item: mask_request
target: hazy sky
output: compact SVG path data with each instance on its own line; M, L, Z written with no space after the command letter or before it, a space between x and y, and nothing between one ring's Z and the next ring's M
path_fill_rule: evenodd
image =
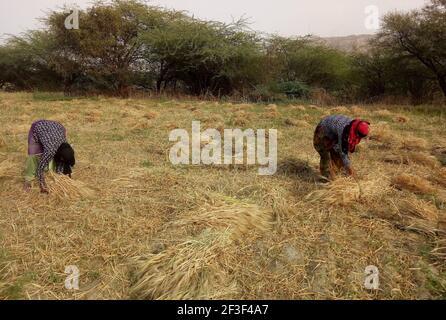
M286 36L312 34L323 36L337 36L367 33L373 33L373 30L367 30L364 24L366 15L364 11L367 6L374 5L379 9L381 15L387 12L395 10L408 10L422 6L427 0L274 0L270 1L254 0L153 0L148 3L176 9L185 10L199 18L230 22L234 19L244 16L249 19L251 28L269 33L277 33ZM5 34L16 34L39 26L38 18L43 16L46 11L53 9L65 3L78 5L85 8L92 0L0 0L0 37Z

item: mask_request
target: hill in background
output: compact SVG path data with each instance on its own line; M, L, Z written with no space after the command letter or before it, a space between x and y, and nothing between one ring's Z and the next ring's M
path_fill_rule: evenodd
M317 38L322 42L333 48L343 51L348 52L357 51L355 50L363 51L367 51L369 46L368 43L375 35L371 35L363 34L361 35L355 35L336 37L331 37Z

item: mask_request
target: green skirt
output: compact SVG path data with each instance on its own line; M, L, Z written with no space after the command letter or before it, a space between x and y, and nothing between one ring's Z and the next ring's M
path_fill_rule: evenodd
M24 174L25 178L26 181L29 182L33 181L36 177L37 169L40 161L41 155L29 155L26 161ZM45 168L45 171L56 171L56 165L54 160L51 160L47 168Z

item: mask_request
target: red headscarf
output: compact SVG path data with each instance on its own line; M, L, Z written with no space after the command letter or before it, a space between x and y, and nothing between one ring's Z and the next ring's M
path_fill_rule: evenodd
M356 145L360 143L361 139L369 134L369 127L370 123L363 121L359 119L355 119L352 123L349 135L348 144L349 142L349 151L354 153Z

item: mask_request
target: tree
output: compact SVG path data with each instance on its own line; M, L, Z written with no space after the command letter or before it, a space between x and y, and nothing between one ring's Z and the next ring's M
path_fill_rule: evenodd
M162 17L163 11L153 7L149 7L145 4L138 1L113 0L109 3L98 2L86 10L79 12L79 22L80 28L76 30L66 30L64 23L67 14L62 11L52 12L46 20L49 32L57 45L57 59L53 61L56 68L64 78L65 87L68 91L80 78L88 78L97 84L103 86L102 90L111 90L122 96L127 96L132 72L140 66L144 48L139 36L141 32L157 25L157 21Z
M58 75L51 67L50 61L54 58L53 50L54 46L47 32L43 31L31 31L21 36L9 38L4 46L0 47L0 85L7 83L13 84L16 88L21 89L32 90L36 88L44 88L49 89L57 87L58 83L60 79Z
M170 86L176 87L182 85L188 91L196 95L210 93L218 95L231 93L235 89L239 89L244 86L257 76L258 64L253 62L261 55L256 35L244 31L242 25L237 23L231 24L203 21L180 15L170 18L162 27L147 30L144 34L143 39L145 44L147 60L157 64L157 75L156 88L158 92Z
M328 47L317 42L312 37L294 38L274 37L269 40L267 49L267 53L271 60L271 64L276 71L274 77L279 84L283 82L288 82L302 83L307 85L332 91L340 90L348 85L350 76L350 61L348 56L342 52Z
M385 16L383 20L382 30L378 33L379 47L391 50L398 59L410 58L418 60L436 79L445 97L446 97L446 0L431 0L430 4L426 5L424 8L407 13L392 13Z

